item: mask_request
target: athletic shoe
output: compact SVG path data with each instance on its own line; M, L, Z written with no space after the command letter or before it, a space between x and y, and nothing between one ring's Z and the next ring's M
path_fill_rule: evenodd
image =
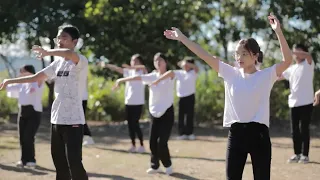
M133 153L137 152L136 151L136 147L134 146L133 146L128 150L128 152Z
M299 155L294 155L286 162L291 163L295 163L299 162L301 156Z
M178 140L184 140L188 139L188 136L186 135L180 135L182 136L178 136L177 139Z
M173 174L173 170L171 165L169 168L168 166L165 170L165 173L168 175L172 175Z
M17 162L16 165L18 167L23 168L24 166L23 162L21 160Z
M35 168L36 167L36 163L34 162L27 162L25 166L27 166L29 168Z
M144 146L140 146L137 150L138 153L145 153L145 149Z
M161 173L161 171L158 167L158 169L149 168L149 170L148 168L146 172L149 174L152 174Z
M85 139L84 143L83 141L83 146L91 145L95 144L95 143L92 137L90 136L86 136Z
M188 136L188 139L191 140L195 140L196 138L194 134L192 134Z
M309 157L307 156L302 155L299 160L299 163L305 164L309 163Z

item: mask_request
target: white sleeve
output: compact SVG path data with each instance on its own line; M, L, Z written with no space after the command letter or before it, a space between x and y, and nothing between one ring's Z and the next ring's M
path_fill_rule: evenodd
M156 74L154 73L148 73L150 74L145 74L140 76L141 78L142 83L145 84L150 84L154 81L156 80Z
M128 77L129 75L129 69L125 68L123 68L123 77Z
M22 84L9 84L6 88L7 93L7 97L12 98L19 98L19 92L22 86Z
M76 66L77 69L80 70L87 68L88 68L88 61L86 57L80 54L78 54L79 60L79 61Z
M179 79L183 79L183 72L182 71L184 70L173 70L174 74L176 79L181 80Z
M268 73L270 76L270 87L272 87L274 83L278 80L278 78L276 70L277 64L274 64L274 65L263 70L269 71L269 73Z
M282 74L282 75L286 80L290 80L289 79L291 75L291 72L292 68L291 67L293 66L291 66L285 70Z
M48 78L49 79L54 79L56 77L56 73L57 65L60 60L56 60L53 62L48 66L40 71L41 72L43 72Z
M230 65L225 63L221 61L219 61L219 73L218 71L220 78L221 76L224 80L228 81L226 80L230 80L235 76L236 76L237 73L235 68Z

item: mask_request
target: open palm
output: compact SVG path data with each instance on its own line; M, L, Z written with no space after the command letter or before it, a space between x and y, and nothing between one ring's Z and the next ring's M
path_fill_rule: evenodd
M273 30L277 32L281 29L280 25L280 21L276 18L277 17L272 14L271 14L268 16L269 22Z

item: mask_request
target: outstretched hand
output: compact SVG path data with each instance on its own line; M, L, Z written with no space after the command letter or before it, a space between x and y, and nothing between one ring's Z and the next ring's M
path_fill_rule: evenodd
M164 36L169 39L175 40L179 40L180 42L184 37L185 39L185 36L178 28L172 27L171 30L165 30L164 32Z
M7 79L4 79L3 82L0 83L0 91L3 90L5 90L8 84L7 81Z
M149 83L149 87L158 85L159 83L159 81L155 80L157 81L153 81L150 85Z
M117 80L116 81L113 87L112 86L112 91L114 91L118 89L119 88L119 84L120 82L121 81Z
M31 50L35 53L36 53L36 57L39 59L41 59L45 56L47 55L47 51L40 46L36 45L34 45Z
M269 22L272 28L275 32L279 32L281 31L281 27L280 22L275 15L274 15L270 13L269 17L268 15Z

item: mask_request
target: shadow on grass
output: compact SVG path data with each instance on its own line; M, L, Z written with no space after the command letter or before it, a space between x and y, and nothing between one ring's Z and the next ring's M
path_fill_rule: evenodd
M214 162L225 162L225 159L214 159L203 157L197 157L181 156L171 156L171 158L176 159L185 159L196 160L200 160ZM129 153L127 150L119 149L106 148L100 147L96 147L97 149L109 151L121 153L130 154L135 155L135 153ZM138 153L140 154L137 153L136 155L146 155L150 156L150 154L151 153L147 152L142 154ZM246 164L251 164L251 162L246 162Z
M37 171L36 169L23 168L15 167L17 166L12 166L8 165L0 164L0 169L8 171L11 171L25 173L31 173L29 174L40 176L48 174L49 173Z
M107 178L113 180L135 180L132 178L130 178L117 175L107 175L103 174L91 173L87 173L89 177L103 178Z

